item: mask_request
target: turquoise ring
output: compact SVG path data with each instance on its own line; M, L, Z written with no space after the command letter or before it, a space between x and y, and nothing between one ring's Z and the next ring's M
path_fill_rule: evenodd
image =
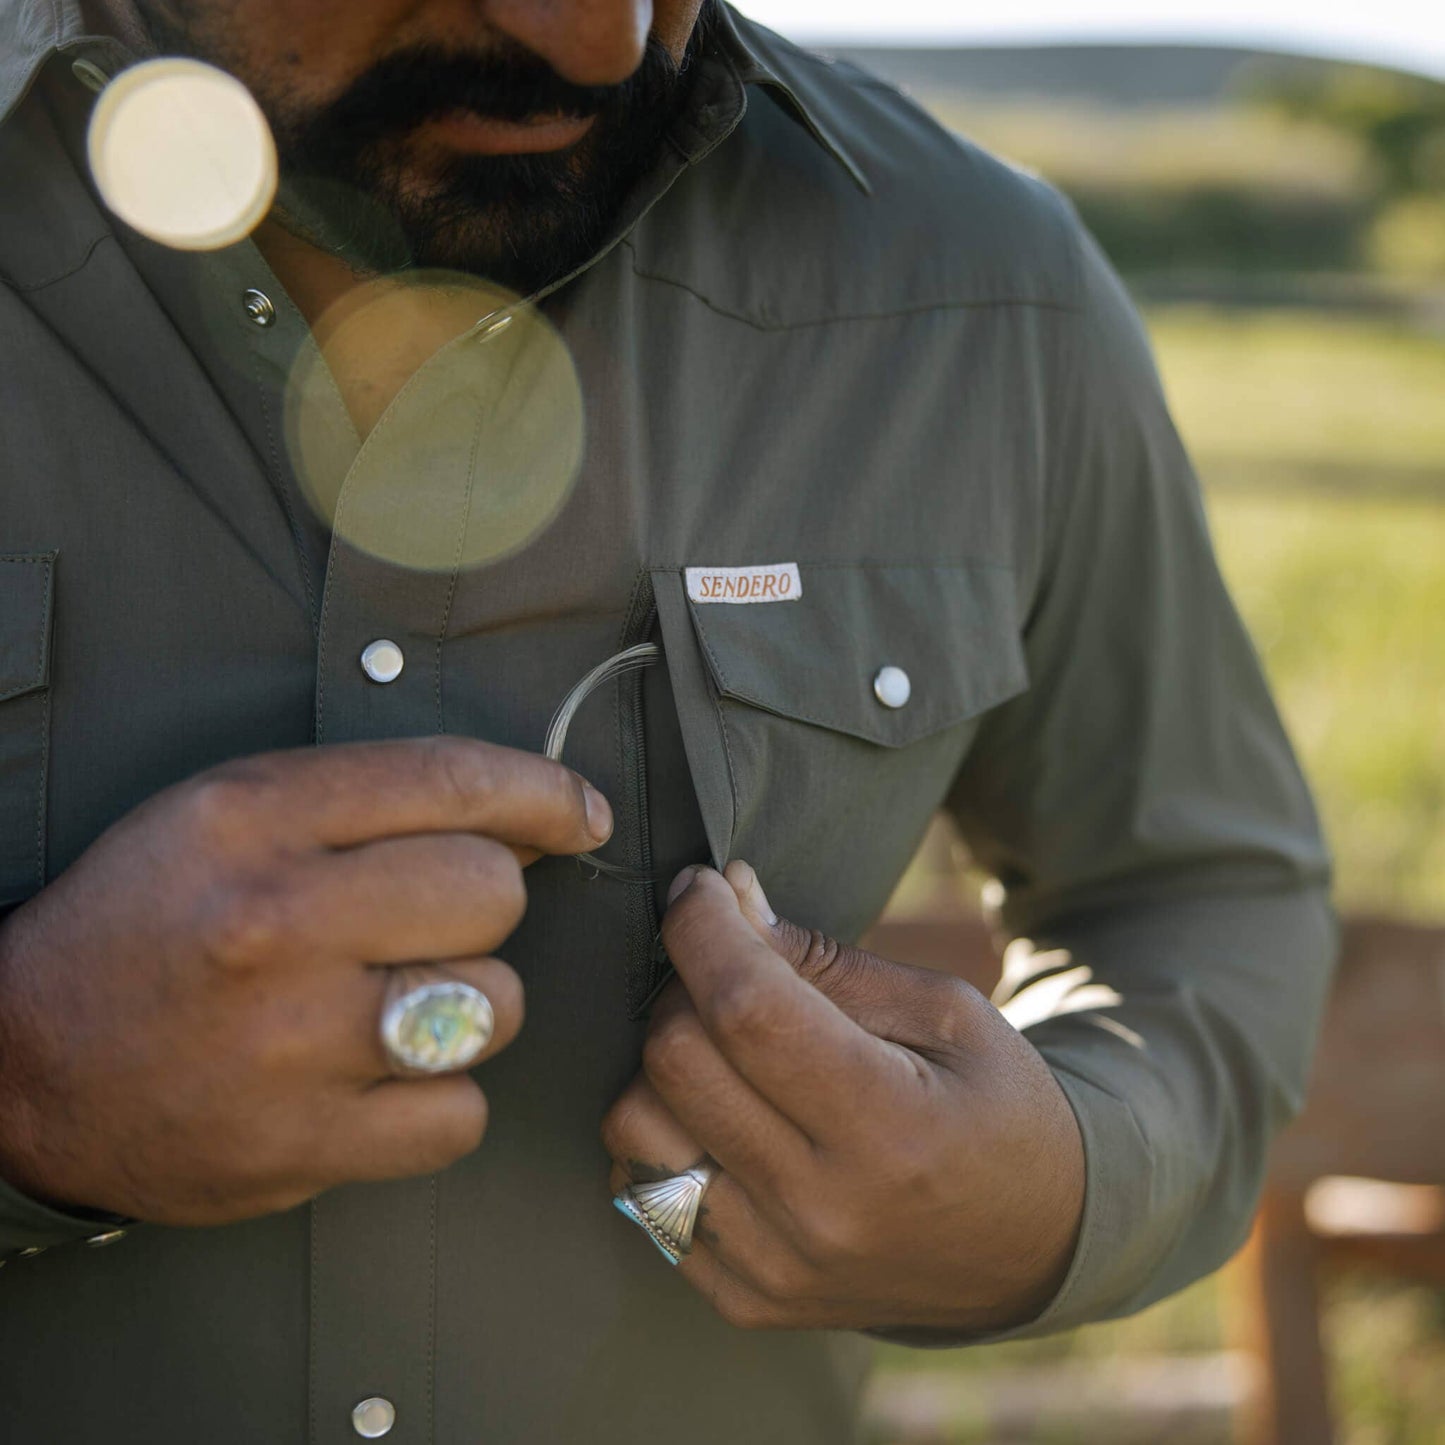
M628 1184L613 1200L614 1207L646 1233L661 1253L674 1267L692 1250L694 1231L704 1193L721 1171L714 1161L707 1159L681 1174L656 1181Z

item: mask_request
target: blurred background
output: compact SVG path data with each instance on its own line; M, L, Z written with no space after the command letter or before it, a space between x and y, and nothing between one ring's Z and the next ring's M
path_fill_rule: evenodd
M866 6L859 0L743 0L743 9L802 43L855 61L899 85L946 124L1067 191L1129 282L1148 319L1176 416L1200 470L1224 571L1250 626L1316 790L1338 862L1339 901L1347 916L1345 960L1306 1117L1280 1144L1257 1235L1225 1273L1137 1318L1046 1341L944 1354L884 1350L870 1405L876 1441L897 1445L952 1442L1248 1442L1252 1445L1445 1445L1445 507L1445 15L1412 4L1330 8L1282 0L1161 7L1102 0L1084 17L1073 4L1020 0L989 16L921 0ZM894 956L958 969L986 988L995 972L965 859L940 825L905 882L874 942Z

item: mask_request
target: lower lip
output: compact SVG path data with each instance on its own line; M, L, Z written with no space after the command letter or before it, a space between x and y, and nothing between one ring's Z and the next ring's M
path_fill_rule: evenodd
M547 152L562 150L578 142L593 127L595 116L582 119L561 118L530 123L514 123L490 119L466 112L459 112L428 124L427 129L451 148L482 154L496 155Z

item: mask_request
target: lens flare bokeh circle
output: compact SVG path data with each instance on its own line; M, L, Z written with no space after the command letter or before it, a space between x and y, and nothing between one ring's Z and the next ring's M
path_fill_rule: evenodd
M415 271L376 279L355 288L314 327L314 343L302 346L286 383L285 441L294 471L315 513L348 545L398 566L427 571L467 569L501 560L523 549L554 520L571 494L580 469L584 445L584 404L578 374L567 345L539 308L476 277L451 272Z
M267 121L247 87L225 71L196 60L170 57L143 62L120 73L101 93L90 119L87 146L92 175L105 204L122 220L148 238L178 250L206 251L232 245L248 236L269 211L277 188L277 150Z

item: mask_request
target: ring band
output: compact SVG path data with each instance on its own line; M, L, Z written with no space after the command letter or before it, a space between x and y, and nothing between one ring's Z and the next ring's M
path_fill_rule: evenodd
M495 1028L494 1010L487 996L474 986L457 980L441 980L414 986L385 1003L380 1020L380 1042L397 1073L430 1075L459 1071L473 1063L489 1043Z
M721 1171L711 1159L706 1161L678 1175L654 1182L629 1184L613 1199L614 1206L647 1234L663 1255L675 1266L691 1251L694 1230L704 1192Z

